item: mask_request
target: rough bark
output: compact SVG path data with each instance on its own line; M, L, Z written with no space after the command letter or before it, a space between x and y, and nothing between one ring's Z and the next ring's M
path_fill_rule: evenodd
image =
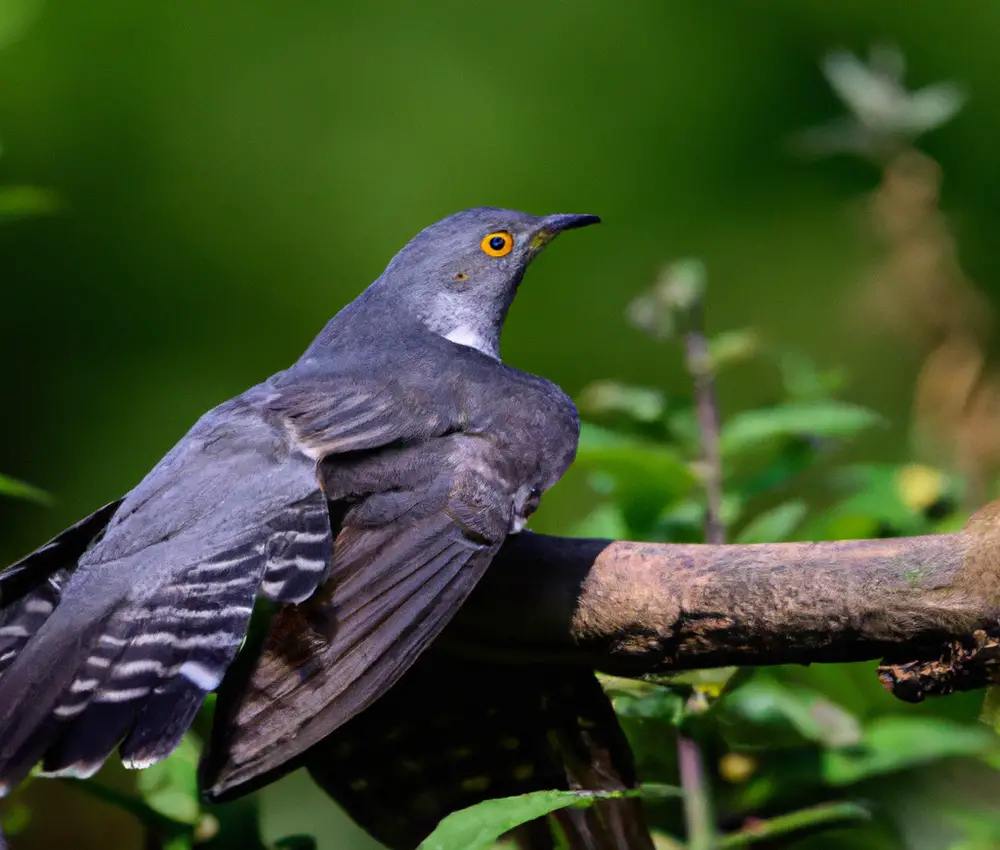
M510 540L448 634L449 642L463 651L500 653L519 658L558 658L620 675L662 674L690 668L886 659L879 675L896 696L909 700L987 684L998 642L992 638L1000 626L1000 505L998 501L978 512L961 532L900 539L748 545L672 545L560 538L526 533Z

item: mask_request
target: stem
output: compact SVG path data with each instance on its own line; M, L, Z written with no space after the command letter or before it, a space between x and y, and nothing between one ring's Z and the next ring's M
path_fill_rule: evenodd
M962 502L965 512L971 515L986 502L988 491L988 484L985 476L981 470L972 470L967 473L964 492Z
M829 827L835 825L845 825L871 819L870 812L862 806L850 802L822 804L798 811L761 821L738 832L724 836L719 843L719 850L731 850L761 842L771 842L780 837Z
M700 304L690 311L691 326L684 336L685 346L686 366L693 379L701 446L702 472L707 500L705 519L705 541L711 544L721 544L725 542L725 526L721 515L722 503L722 464L719 443L720 426L713 371L708 343L703 331Z
M705 542L711 544L725 544L725 528L722 516L722 462L719 444L719 418L712 364L707 340L704 334L700 299L690 309L688 318L690 323L684 338L686 366L693 380L701 449L702 472L706 494L706 509L704 523ZM717 834L712 810L711 785L706 775L702 750L697 739L682 727L678 729L677 747L679 772L684 793L684 807L689 850L713 850L717 842Z
M713 850L716 846L717 833L715 827L709 784L705 773L701 749L695 739L679 732L677 744L678 762L682 785L684 792L684 810L689 850Z

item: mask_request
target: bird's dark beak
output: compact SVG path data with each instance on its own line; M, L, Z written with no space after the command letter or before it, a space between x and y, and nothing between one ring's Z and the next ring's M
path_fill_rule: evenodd
M593 224L600 223L601 219L597 215L585 214L555 214L542 218L543 229L556 233L566 230L578 228Z
M535 254L539 251L560 232L599 223L601 220L598 216L589 214L553 214L540 219L539 226L532 238L530 245L531 254Z

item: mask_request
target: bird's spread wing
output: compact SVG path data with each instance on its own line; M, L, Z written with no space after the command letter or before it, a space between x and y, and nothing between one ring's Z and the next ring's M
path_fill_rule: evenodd
M327 495L341 514L332 567L323 590L303 605L278 611L260 654L248 655L249 666L231 675L217 701L215 735L203 768L203 787L217 799L241 793L293 766L298 755L369 705L395 682L446 624L477 583L509 530L517 483L505 459L489 440L468 435L441 421L438 436L426 440L412 434L376 451L368 451L366 439L354 434L348 451L326 459L323 468ZM322 445L333 444L325 433Z
M631 751L607 697L590 670L549 664L505 663L454 657L436 643L385 697L309 751L305 762L314 780L342 806L359 825L392 850L413 850L447 814L488 799L554 789L613 791L636 787ZM554 814L572 850L653 850L639 801L633 798L603 801L588 809L567 809ZM519 843L530 850L553 850L552 831L544 820L516 830Z
M127 499L107 530L104 540L84 554L75 570L58 586L51 578L18 603L0 631L19 643L0 677L0 792L17 783L41 759L45 772L83 777L95 771L118 745L128 766L143 766L165 757L176 746L209 691L214 690L242 643L256 598L260 596L291 602L310 593L326 572L333 547L326 502L316 482L314 465L304 458L293 466L283 488L288 503L279 506L252 501L263 483L252 472L229 482L229 504L219 505L221 511L245 511L246 528L235 536L218 537L216 523L179 525L174 533L138 549L133 538L142 534L142 510L132 513ZM104 559L122 548L131 554Z
M357 541L357 556L347 555L334 575L329 598L279 612L261 657L246 679L220 692L213 740L203 765L202 785L211 798L222 800L244 793L297 766L297 758L311 745L372 704L394 684L443 628L481 576L497 547L467 542L444 520L435 516L399 539L389 535L366 534ZM336 591L336 580L346 578L343 593ZM358 576L358 583L349 581L351 572Z
M0 571L0 611L4 611L16 600L21 600L30 592L43 584L56 573L64 569L75 567L78 560L99 537L123 501L119 499L104 506L65 530L41 547L19 561Z
M106 505L61 533L42 547L21 560L0 572L0 674L11 664L30 636L34 634L54 610L59 601L62 586L80 558L100 536L122 501L118 500Z
M376 474L362 462L361 450L409 440L426 440L454 428L444 415L428 417L422 403L408 408L393 387L374 392L345 380L321 385L275 387L266 385L207 414L120 505L100 542L84 553L51 602L55 609L36 624L6 613L0 636L17 638L18 650L0 676L0 793L18 782L39 759L48 772L80 776L94 772L117 745L127 766L144 766L169 754L194 717L205 694L216 687L243 642L256 599L263 597L281 603L298 603L308 597L333 567L346 602L336 618L336 655L328 672L353 699L380 678L391 678L409 662L397 657L391 670L379 660L379 650L400 641L415 651L422 629L437 633L438 601L423 581L459 588L468 582L457 567L493 550L491 546L459 534L450 547L441 545L448 530L440 514L424 505L422 486L428 482L419 462ZM334 476L336 485L348 490L360 526L341 530L336 560L328 504L317 477L317 459L337 452L347 453L344 468L357 470L355 478ZM423 524L378 525L378 518L391 516L389 505L425 520ZM42 600L22 599L40 611ZM378 486L388 490L380 507ZM341 665L337 654L353 648ZM449 478L429 480L443 488Z

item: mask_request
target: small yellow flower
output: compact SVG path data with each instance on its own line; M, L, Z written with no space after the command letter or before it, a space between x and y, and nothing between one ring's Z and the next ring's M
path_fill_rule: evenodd
M939 500L944 491L948 479L941 471L925 465L911 464L901 468L897 474L896 481L897 492L904 505L916 512L924 511Z
M733 752L723 755L719 762L719 772L722 778L728 782L735 784L742 784L749 780L757 768L757 761L749 755Z

